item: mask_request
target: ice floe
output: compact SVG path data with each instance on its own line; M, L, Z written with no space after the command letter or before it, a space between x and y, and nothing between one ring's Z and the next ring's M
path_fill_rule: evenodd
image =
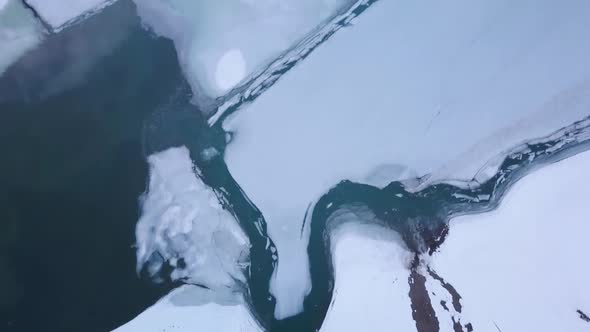
M46 33L59 31L72 23L78 22L99 11L117 0L61 0L57 1L49 0L0 0L0 75L13 63L28 51L32 49L40 43Z
M299 311L294 289L305 295L310 285L304 281L306 240L299 233L306 209L320 195L343 179L373 182L372 176L385 164L401 165L420 175L433 173L432 178L472 179L484 162L527 139L543 136L586 116L590 105L590 44L585 42L590 32L587 18L590 14L590 3L582 0L556 1L478 1L454 0L445 2L394 0L379 1L360 16L352 27L341 30L257 99L225 120L224 127L235 134L226 151L225 159L232 175L265 216L269 232L279 250L279 266L273 287L277 302L277 317L286 317Z
M53 31L58 31L64 28L70 24L81 20L90 15L99 11L105 7L115 2L117 0L23 0L31 7L34 9L39 18L49 25L50 25Z
M83 24L78 24L57 33L46 33L40 44L27 52L8 70L0 78L0 103L13 102L18 100L39 101L73 89L87 83L89 75L109 57L114 57L121 53L120 49L123 44L129 44L132 39L134 31L141 33L140 24L133 3L126 1L120 1L101 11L100 15L96 15L85 19ZM147 57L155 57L157 53L152 53Z
M243 271L247 268L249 253L249 241L238 225L232 214L223 208L214 192L202 182L196 174L187 147L177 147L149 156L150 172L149 186L142 203L142 215L136 227L137 245L138 271L144 271L152 278L197 284L215 291L232 293L241 291L246 280Z
M44 31L43 26L34 18L33 13L26 8L20 0L0 0L0 75L14 62L29 50L36 46L41 41Z

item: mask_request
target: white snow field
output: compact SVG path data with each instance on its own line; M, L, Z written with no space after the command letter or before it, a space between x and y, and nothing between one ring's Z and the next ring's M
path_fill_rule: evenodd
M276 316L280 318L296 314L302 307L301 301L310 288L305 247L307 242L299 232L307 207L323 193L343 179L372 182L374 171L409 169L420 175L431 173L430 181L451 178L470 179L486 161L525 140L546 135L588 115L590 111L590 44L586 41L590 33L590 2L583 0L533 0L517 1L457 0L443 1L380 0L354 21L354 25L337 33L253 102L226 119L223 127L235 133L224 156L232 175L266 217L269 233L279 250L279 264L272 290L278 301Z
M174 40L181 64L196 97L196 102L201 105L215 98L222 96L247 79L254 73L263 69L300 40L339 12L347 8L354 0L228 0L206 1L182 0L135 0L142 20L157 34Z
M31 11L24 7L21 1L17 0L0 0L0 75L13 63L25 53L34 47L41 41L43 34L43 27L34 17Z
M86 17L99 11L106 6L115 2L117 0L24 0L29 6L33 7L39 16L57 32L72 23L83 19Z
M335 287L333 295L333 300L320 331L325 332L364 331L415 331L415 325L411 314L410 301L408 296L409 288L408 281L410 264L413 256L404 246L402 241L396 233L378 226L373 226L365 224L346 224L336 229L331 235L333 261L335 268ZM352 215L359 222L363 222L357 216Z
M170 293L130 322L118 328L113 332L159 332L163 331L184 332L256 332L263 331L243 304L243 300L239 296L235 301L226 303L218 303L211 301L212 292L195 286L183 286Z
M236 292L238 286L235 281L246 282L242 271L249 262L249 242L234 218L227 210L223 209L213 191L196 176L188 150L184 147L177 147L152 155L148 159L150 166L150 179L149 186L142 203L142 215L136 227L138 270L146 263L151 273L156 273L162 266L163 261L169 261L173 270L171 276L173 280L183 280L187 282L204 286L218 293ZM154 261L153 255L159 255L162 259Z
M497 332L496 324L501 331L589 331L590 323L582 320L576 310L590 314L590 269L586 258L588 238L590 231L588 198L590 194L590 152L585 152L554 164L546 166L528 175L515 184L506 195L498 209L485 214L459 217L452 220L448 237L429 263L441 276L455 287L462 297L463 317L472 322L475 330ZM450 327L442 331L453 331Z

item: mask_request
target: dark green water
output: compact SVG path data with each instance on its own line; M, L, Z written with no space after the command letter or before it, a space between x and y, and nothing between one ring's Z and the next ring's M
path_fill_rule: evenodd
M171 41L153 38L142 29L130 1L121 1L81 25L48 37L43 44L12 67L0 80L0 222L0 331L107 331L131 319L161 296L167 289L138 279L135 270L134 229L139 216L137 197L144 191L148 171L143 152L143 122L172 96L178 88L185 85ZM99 55L92 59L82 59L91 52Z

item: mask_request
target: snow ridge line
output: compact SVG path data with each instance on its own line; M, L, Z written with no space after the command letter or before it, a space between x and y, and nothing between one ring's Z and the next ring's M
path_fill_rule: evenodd
M305 38L292 48L281 55L272 63L261 71L253 75L253 78L244 83L239 87L235 88L228 94L222 97L217 98L216 104L221 106L216 108L208 120L209 126L219 125L231 114L239 109L242 105L253 101L264 92L278 81L280 77L312 53L317 48L343 27L349 26L353 20L379 0L360 0L343 14L337 16L328 24L319 28L309 36Z
M51 33L54 32L54 28L40 15L38 11L25 0L21 0L22 5L27 9L32 12L33 16L39 21L46 31L47 33Z

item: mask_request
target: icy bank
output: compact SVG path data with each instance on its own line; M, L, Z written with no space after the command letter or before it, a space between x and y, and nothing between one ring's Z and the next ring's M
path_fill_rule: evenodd
M363 224L363 220L356 220L355 224L344 225L335 230L331 235L333 262L334 262L335 282L333 301L320 331L324 332L335 331L411 331L415 329L411 315L408 280L410 263L413 255L403 246L403 242L396 233L378 226Z
M449 235L437 254L432 257L431 266L460 292L465 316L471 320L475 329L483 331L497 331L496 326L503 330L568 331L585 331L590 324L581 319L578 310L587 314L590 310L590 269L585 263L585 245L590 228L587 218L590 213L587 198L590 194L590 152L585 152L555 164L546 166L517 182L508 193L497 210L481 215L458 217L451 221Z
M212 301L212 291L193 286L183 286L173 291L165 297L130 322L118 328L113 332L155 332L166 331L191 332L196 331L211 332L215 331L222 332L253 332L262 331L243 303L243 300L239 297L232 302L220 303Z
M590 2L574 0L559 3L552 1L482 1L418 2L402 0L383 0L376 3L357 19L354 26L339 32L252 103L226 120L223 127L236 133L226 152L225 159L233 176L266 217L269 233L279 249L279 264L273 291L277 298L277 318L295 314L301 306L297 302L309 289L306 274L305 240L299 232L308 205L341 180L369 181L368 177L384 165L402 165L420 175L433 173L432 177L470 179L486 161L527 139L543 136L586 116L590 107L590 45L585 41L590 33ZM293 295L297 288L301 296Z
M22 2L18 0L0 0L0 75L14 62L25 53L34 47L41 41L43 33L43 26L34 18L33 13L23 6Z
M245 81L254 73L261 70L307 35L339 12L345 9L354 0L320 0L276 1L264 0L260 1L242 0L203 1L181 0L168 1L158 0L136 0L138 11L144 22L157 34L174 40L182 66L196 96L198 103L203 106L222 96Z
M23 0L31 7L32 7L42 20L51 26L53 31L58 31L73 23L81 20L101 10L105 7L113 3L118 0Z
M188 149L180 146L149 156L150 172L149 187L142 204L142 216L136 227L138 270L147 272L154 280L160 278L200 285L218 292L239 292L246 279L242 271L248 266L249 242L231 214L221 206L215 194L196 175Z

